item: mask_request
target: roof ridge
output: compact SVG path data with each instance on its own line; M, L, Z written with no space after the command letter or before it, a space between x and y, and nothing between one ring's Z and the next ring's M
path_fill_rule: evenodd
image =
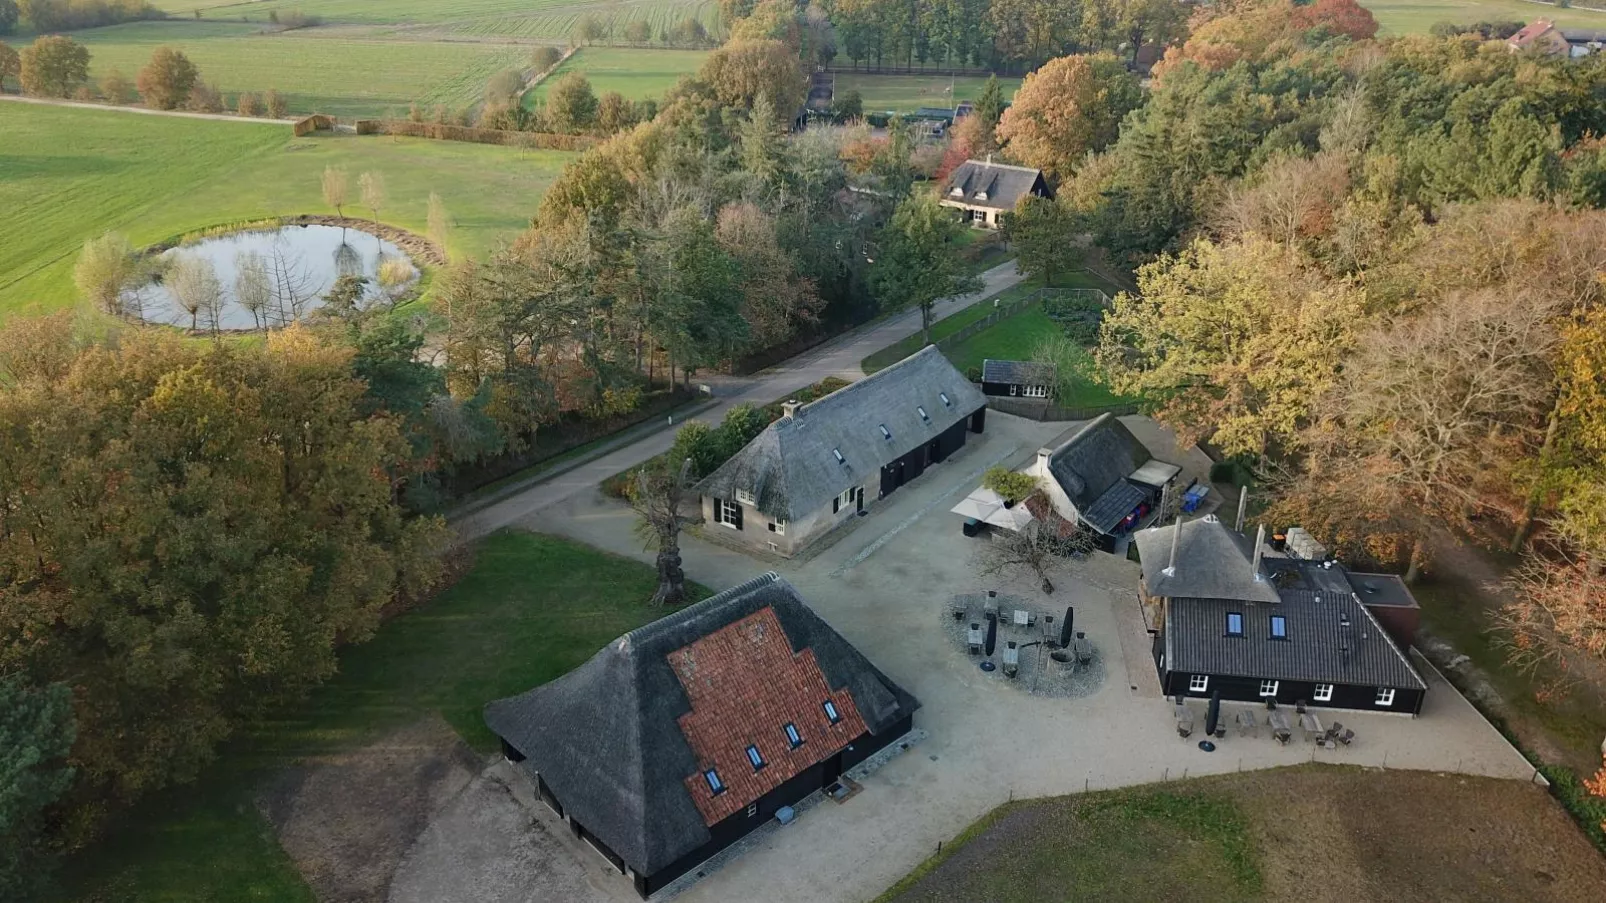
M1040 169L1030 167L973 159L967 159L966 163L971 163L983 167L1009 169L1024 172L1041 173Z
M1352 591L1349 596L1361 610L1378 634L1405 666L1410 673L1415 676L1422 685L1423 690L1427 689L1426 682L1417 670L1410 662L1408 657L1398 646L1391 635L1383 627L1358 594Z
M684 608L629 631L613 644L622 652L628 652L635 644L638 639L644 639L661 629L666 622L688 620L705 611L746 595L770 583L785 582L776 571L769 571Z
M794 415L802 413L834 398L847 397L849 390L868 385L876 385L878 380L882 380L884 374L892 374L897 372L899 368L931 353L941 353L935 344L928 344L915 352L886 367L851 382L823 396L800 406Z

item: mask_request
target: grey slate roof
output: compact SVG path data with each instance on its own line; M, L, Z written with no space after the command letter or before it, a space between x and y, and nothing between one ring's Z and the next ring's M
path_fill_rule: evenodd
M1143 490L1129 484L1126 478L1152 459L1148 450L1114 415L1106 413L1095 419L1050 454L1049 471L1076 509L1079 517L1092 528L1106 534L1145 497Z
M989 383L1008 383L1026 385L1052 385L1055 380L1055 368L1053 364L1031 361L1018 361L985 359L982 368L982 381Z
M941 199L950 202L1001 210L1013 210L1019 200L1042 181L1041 170L975 160L968 160L955 168L943 185ZM953 194L955 188L959 188L960 194Z
M919 707L918 701L876 669L867 659L813 612L790 584L771 572L623 635L570 673L521 695L491 702L485 709L486 725L526 757L522 767L538 772L568 812L641 874L652 874L710 839L709 832L682 779L695 773L698 763L676 720L691 708L667 657L670 653L766 607L773 610L794 650L811 649L831 689L847 688L872 735L892 725Z
M800 408L793 415L774 422L732 458L699 483L696 489L702 495L730 499L740 492L752 493L759 512L790 521L799 520L819 510L848 488L865 484L880 468L928 442L985 405L986 397L933 346L927 346L904 360ZM883 424L892 435L889 441L880 430ZM840 451L844 461L838 462L832 450Z
M1165 629L1167 668L1182 673L1426 690L1425 684L1400 649L1353 594L1303 589L1284 589L1281 604L1271 605L1219 599L1171 598L1168 604ZM1230 611L1244 615L1244 637L1225 637L1226 617ZM1270 638L1270 615L1287 618L1287 640Z
M1277 586L1268 573L1265 559L1260 570L1261 579L1256 580L1253 568L1253 540L1238 533L1210 514L1202 518L1182 522L1174 574L1165 574L1170 562L1172 535L1177 525L1139 530L1133 536L1138 547L1144 583L1150 595L1175 598L1189 597L1274 603L1279 601Z

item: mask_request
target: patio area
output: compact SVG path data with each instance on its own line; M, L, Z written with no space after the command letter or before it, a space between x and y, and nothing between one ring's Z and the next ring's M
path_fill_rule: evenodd
M1111 555L1095 554L1058 572L1053 595L1044 594L1030 574L992 581L978 579L970 562L981 539L962 534L963 519L947 510L976 486L981 472L994 463L1018 468L1067 425L1038 423L996 414L964 452L897 492L854 532L806 563L771 565L689 536L682 547L687 576L717 590L773 567L792 582L821 616L924 704L914 723L928 737L863 782L863 790L845 804L812 808L790 826L765 834L743 854L684 891L680 900L862 901L873 898L979 816L1012 798L1060 794L1309 762L1444 771L1531 781L1535 771L1479 713L1419 657L1412 658L1430 687L1421 717L1322 711L1354 732L1353 741L1331 749L1303 740L1297 728L1285 746L1262 727L1256 736L1239 736L1232 721L1239 707L1223 704L1227 732L1212 752L1203 752L1204 700L1192 700L1197 724L1191 738L1179 738L1171 701L1161 697L1137 596L1138 565ZM1006 640L1016 638L1013 611L1035 612L1018 642L1043 631L1043 617L1075 607L1075 626L1096 650L1105 677L1083 694L1035 695L1020 689L1029 676L1024 655L1014 680L981 670L969 650L972 601L1011 598ZM597 496L548 511L528 528L569 535L622 554L652 559L631 533L632 513ZM542 900L535 888L487 899ZM1164 435L1152 426L1139 434L1147 444ZM955 595L966 596L965 615L955 619Z

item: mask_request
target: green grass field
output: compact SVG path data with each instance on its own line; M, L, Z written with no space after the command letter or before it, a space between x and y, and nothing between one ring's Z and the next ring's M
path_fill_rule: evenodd
M951 107L961 100L973 100L979 95L987 79L982 77L950 77L943 75L878 75L837 73L834 92L839 97L851 90L859 90L865 111L911 111L920 107ZM1000 81L1006 99L1011 98L1022 82L1020 78L1002 77Z
M555 538L514 532L494 535L480 547L474 568L459 583L422 607L385 624L371 641L341 654L339 675L312 695L305 704L242 732L201 784L162 795L131 814L119 831L66 869L73 898L89 901L272 901L276 903L310 903L314 899L249 798L264 774L310 757L350 750L430 715L440 715L474 748L489 753L496 743L480 717L484 702L531 688L568 672L615 637L664 613L647 605L656 580L653 568ZM696 598L708 591L688 586Z
M1559 8L1549 4L1529 2L1525 0L1361 0L1362 5L1372 11L1385 33L1398 34L1425 33L1437 22L1470 24L1482 21L1511 21L1530 22L1538 18L1549 18L1561 28L1606 29L1606 13L1576 8Z
M643 0L631 3L587 4L566 0L461 0L443 4L428 0L392 0L382 3L371 0L254 0L250 2L223 2L219 0L165 0L156 4L170 13L188 15L199 9L203 18L221 20L246 18L264 23L269 13L304 12L334 24L394 25L453 34L529 38L565 41L574 35L580 17L588 15L603 26L605 34L621 39L625 25L634 20L647 20L656 39L661 31L690 16L698 19L711 34L720 34L718 6L714 0Z
M295 213L329 212L321 198L320 176L327 165L345 166L353 176L370 169L384 175L390 202L381 212L381 219L422 233L426 228L428 194L438 191L455 221L453 252L479 255L526 226L547 186L574 154L417 139L344 136L294 139L285 125L221 122L7 103L0 110L0 256L0 313L31 308L56 308L75 302L70 270L84 241L107 231L123 231L137 244L146 244L209 225Z
M199 69L203 79L230 95L243 91L262 92L272 87L285 95L291 112L321 112L339 116L376 116L406 108L411 102L460 108L477 103L490 76L500 70L525 66L529 48L473 42L428 42L320 37L318 30L270 34L251 24L177 21L135 23L74 33L75 38L88 46L91 54L91 75L97 79L116 68L131 80L157 47L166 45L181 49Z
M589 47L580 50L563 63L553 74L525 95L526 106L534 104L557 78L570 71L579 71L586 76L598 96L611 91L619 91L626 99L636 100L660 97L683 76L697 71L708 54L704 51L674 50L645 50L599 47Z

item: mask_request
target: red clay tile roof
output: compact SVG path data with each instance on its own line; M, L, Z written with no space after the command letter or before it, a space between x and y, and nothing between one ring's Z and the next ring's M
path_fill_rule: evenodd
M698 770L683 780L707 826L738 812L790 778L843 749L868 730L847 688L831 691L811 648L795 653L772 608L766 607L667 655L693 709L679 719L680 729L698 760ZM713 767L727 789L718 795L711 791L702 773ZM793 750L783 729L786 723L794 724L805 742ZM755 771L745 751L748 745L756 745L766 766ZM841 720L831 725L822 705L829 699L835 705Z
M1522 28L1511 36L1509 43L1515 46L1524 46L1530 43L1550 30L1553 26L1552 22L1546 19L1540 18Z

